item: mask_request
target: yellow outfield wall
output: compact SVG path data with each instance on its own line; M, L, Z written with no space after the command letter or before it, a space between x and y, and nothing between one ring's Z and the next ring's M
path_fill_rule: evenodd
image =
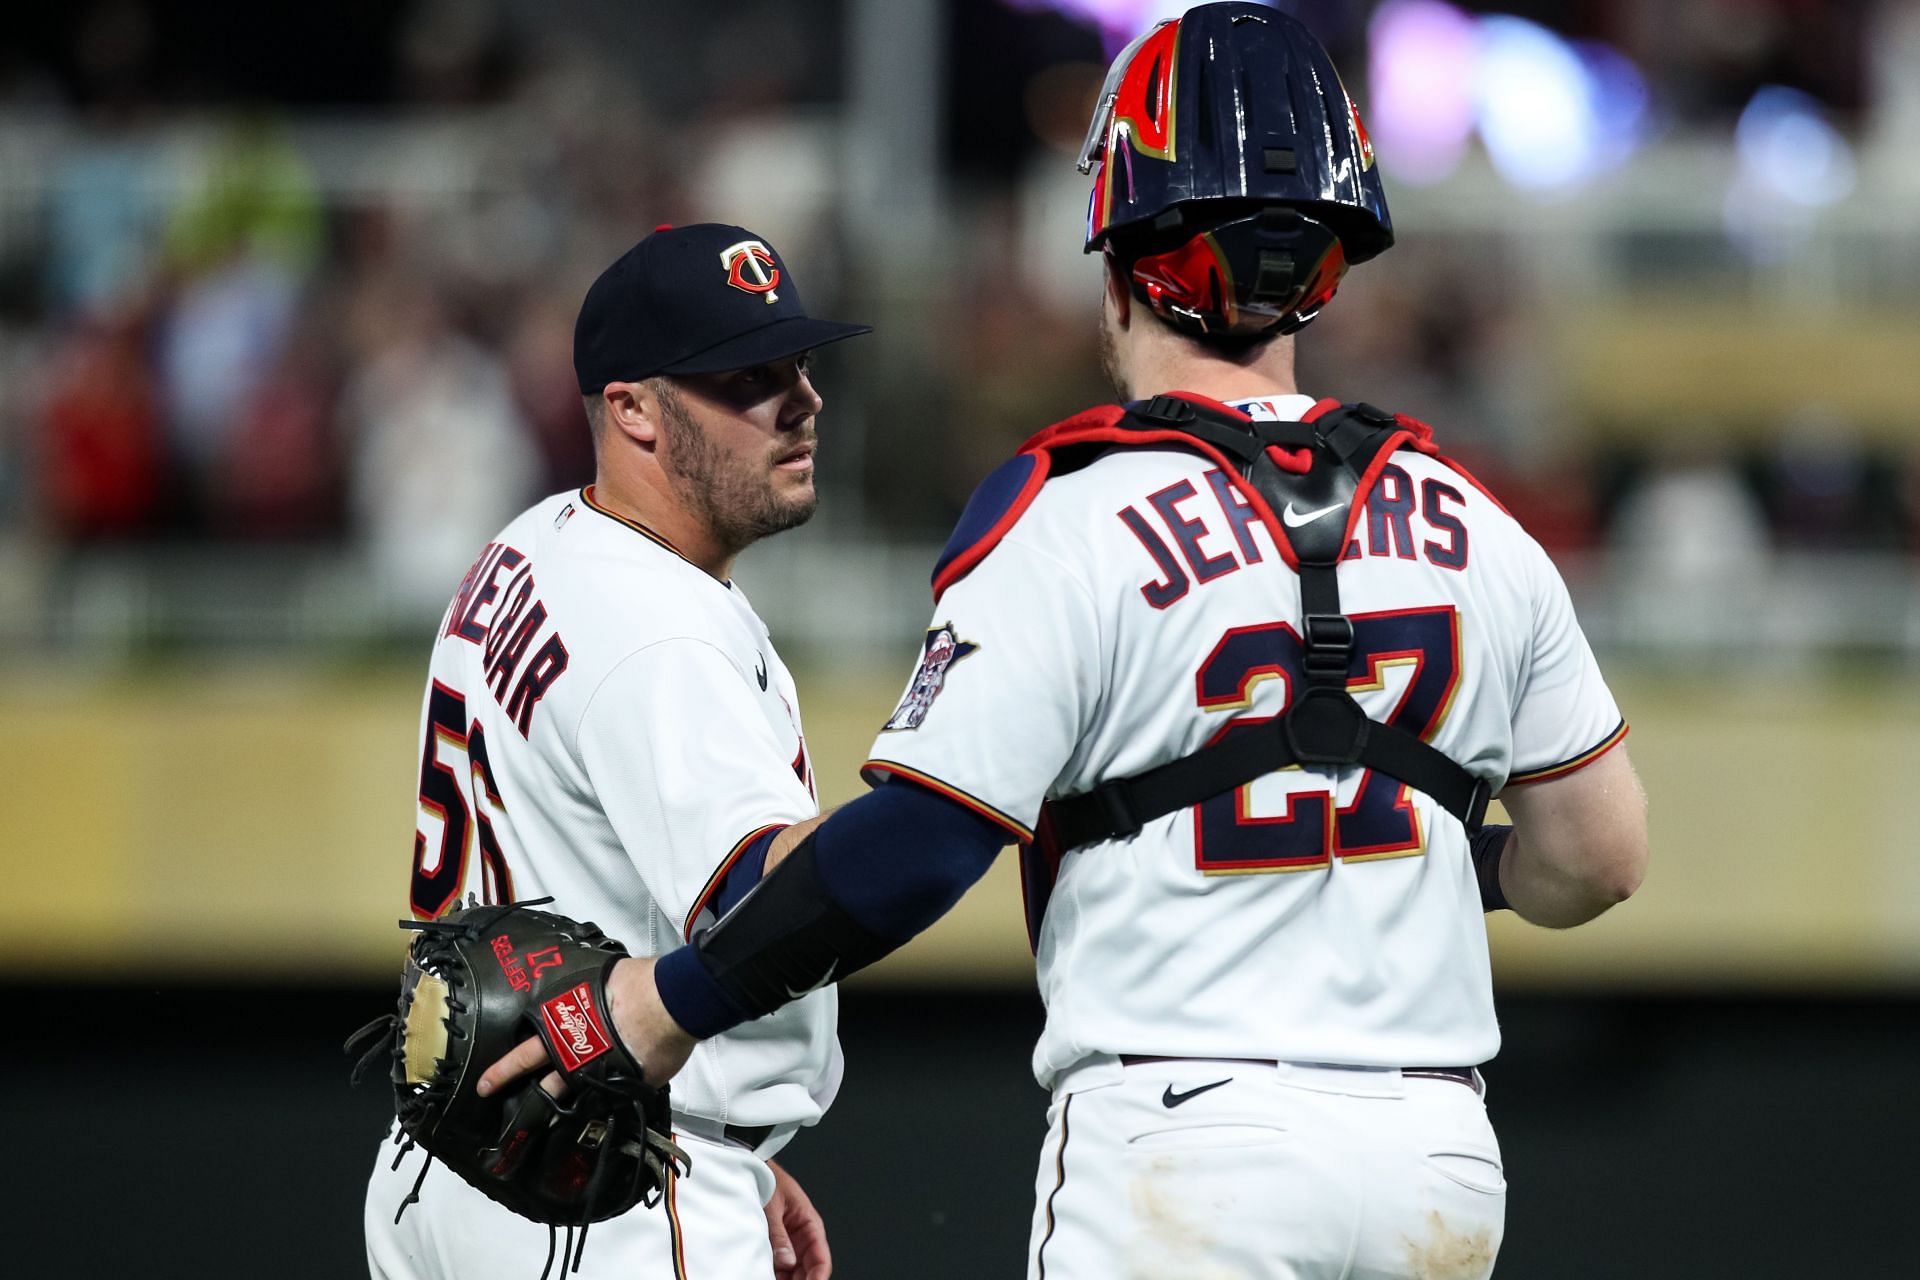
M329 673L305 669L227 670L108 679L16 672L0 675L0 961L13 979L65 975L178 980L334 981L386 975L398 959L414 817L418 679L412 672ZM1920 680L1761 678L1715 687L1631 676L1615 682L1634 729L1628 745L1651 793L1654 863L1641 895L1594 924L1565 934L1536 930L1502 914L1491 924L1498 976L1507 988L1878 989L1920 988ZM1007 856L947 920L863 980L967 983L1031 981L1014 858ZM801 678L804 714L824 802L844 801L860 789L853 772L899 688L891 672L871 680Z

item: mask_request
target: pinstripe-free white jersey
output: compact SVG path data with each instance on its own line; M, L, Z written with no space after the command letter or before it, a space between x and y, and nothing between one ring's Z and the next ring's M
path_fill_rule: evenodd
M1292 768L1149 824L1135 837L1066 852L1044 905L1036 956L1048 1020L1034 1060L1042 1084L1094 1054L1253 1058L1391 1067L1480 1064L1498 1049L1485 930L1464 828L1426 796L1363 769ZM1048 480L991 552L940 596L907 694L874 745L867 777L908 776L960 799L1026 840L1045 801L1178 759L1237 727L1276 716L1303 682L1299 585L1261 521L1211 462L1184 449L1115 448L1082 469ZM1441 460L1403 449L1383 472L1338 572L1343 609L1355 624L1356 661L1348 685L1371 717L1400 723L1497 787L1573 770L1617 742L1625 729L1549 557L1491 497ZM1254 416L1297 419L1313 405L1306 396L1240 403ZM1043 867L1028 891L1046 892Z
M433 917L473 893L490 902L553 896L553 910L597 923L639 957L683 946L694 925L709 923L723 873L755 837L818 812L793 682L744 593L684 560L664 538L597 505L590 489L552 496L516 518L482 552L452 601L437 634L422 717L418 823L410 895L414 915ZM830 1102L840 1079L836 989L830 987L700 1045L673 1085L674 1111L749 1126L814 1122Z

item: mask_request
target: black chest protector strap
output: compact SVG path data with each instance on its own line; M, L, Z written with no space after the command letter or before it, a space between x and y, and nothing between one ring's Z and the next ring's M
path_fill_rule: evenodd
M1311 422L1251 422L1225 417L1184 399L1161 397L1129 410L1120 427L1159 432L1178 428L1239 463L1242 477L1282 521L1272 532L1290 546L1300 577L1306 685L1281 716L1159 767L1047 803L1044 822L1059 850L1135 834L1147 823L1225 793L1287 766L1366 767L1426 793L1474 834L1481 828L1491 791L1489 784L1408 730L1369 718L1347 688L1355 659L1353 626L1341 607L1336 567L1346 548L1350 509L1366 496L1355 491L1379 454L1400 436L1394 418L1365 404L1332 410ZM1269 449L1310 450L1311 465L1302 473L1280 466Z

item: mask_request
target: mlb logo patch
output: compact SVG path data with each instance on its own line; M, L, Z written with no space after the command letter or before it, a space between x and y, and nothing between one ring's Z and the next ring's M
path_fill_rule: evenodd
M948 672L953 664L976 651L979 645L959 639L951 622L926 632L922 660L902 701L883 727L883 731L912 730L920 727L944 684Z

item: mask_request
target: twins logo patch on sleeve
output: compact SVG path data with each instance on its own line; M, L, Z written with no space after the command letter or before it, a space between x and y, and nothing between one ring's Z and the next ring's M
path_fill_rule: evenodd
M883 731L911 730L920 727L944 684L949 669L955 663L976 651L980 646L960 639L950 622L926 632L923 657L902 701L883 727Z
M541 1007L541 1017L549 1033L548 1039L564 1071L571 1071L611 1049L611 1036L594 1002L589 984L581 983L569 991L546 1001Z

